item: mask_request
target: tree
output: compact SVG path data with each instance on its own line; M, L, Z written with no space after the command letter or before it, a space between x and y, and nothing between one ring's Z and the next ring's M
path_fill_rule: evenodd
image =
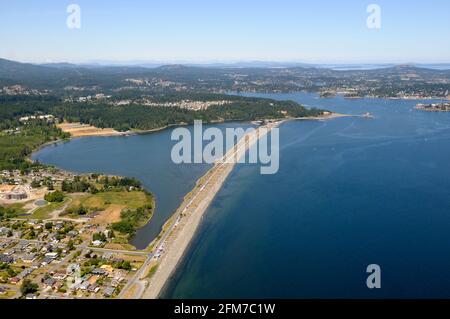
M35 293L38 289L39 288L37 284L33 283L31 280L25 279L22 284L20 290L23 296L31 293Z
M114 231L111 229L108 233L108 238L110 238L111 239L116 237Z
M74 247L74 242L71 240L70 239L67 245L67 249L70 251L74 250L75 246Z
M98 232L100 233L94 233L93 236L93 241L98 241L96 240L104 242L106 241L106 237L104 233Z
M54 186L52 182L50 182L47 184L48 190L53 191L54 190Z
M54 191L56 192L49 193L44 196L44 199L49 202L63 202L64 200L64 193L63 193L59 191Z
M72 207L67 210L67 213L71 215L86 215L88 213L87 209L83 206L82 205L78 206Z
M112 229L117 231L123 234L133 234L135 230L133 225L127 220L124 220L113 224L112 227Z
M34 188L39 188L41 185L40 181L34 180L31 182L31 187Z
M129 271L132 269L131 263L128 261L122 261L124 260L116 262L113 266L118 269L121 269Z

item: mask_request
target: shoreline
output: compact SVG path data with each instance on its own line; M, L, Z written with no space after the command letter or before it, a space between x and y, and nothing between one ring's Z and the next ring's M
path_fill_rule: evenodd
M129 290L133 285L141 285L142 296L135 296L136 298L147 299L157 299L164 290L168 281L177 268L187 252L201 224L205 213L212 202L234 168L235 163L224 163L220 161L203 176L198 180L193 190L187 194L180 206L170 219L166 222L158 239L149 244L148 250L153 250L148 259L141 269L140 273L136 275L134 282L130 284ZM259 135L259 128L254 132L258 132L256 135L242 137L235 147L226 154L223 158L230 158L230 156L237 156L237 158L245 154L249 148L266 134ZM334 113L316 117L309 117L294 119L285 119L270 123L265 126L269 131L274 128L278 127L284 123L293 120L329 120L346 117L364 117L362 116ZM157 267L153 274L148 278L147 273L151 272L153 267ZM250 141L246 143L247 138Z
M154 299L158 298L168 280L177 267L186 252L200 225L204 215L217 194L234 168L235 163L227 163L227 159L234 158L239 158L244 155L248 149L262 137L265 133L261 134L258 127L254 132L242 137L240 141L225 155L223 159L215 164L197 183L193 191L186 196L179 208L174 215L168 222L170 225L165 227L162 238L154 245L157 254L161 253L161 257L156 271L152 276L145 284L147 286L143 293L141 298L146 299ZM155 254L153 254L142 268L143 277L139 276L139 280L144 281L150 267L155 260ZM285 122L285 120L268 124L266 127L269 131ZM248 138L248 144L245 142Z
M179 265L194 237L208 208L234 168L235 163L226 163L219 161L196 182L194 189L185 196L180 206L166 222L157 238L150 243L145 250L149 253L146 261L126 287L122 291L119 298L132 298L157 299L164 288L168 280ZM345 117L360 117L356 115L333 113L319 116L298 118L291 118L271 120L268 124L256 128L254 132L246 135L225 155L223 159L233 156L242 157L250 147L273 128L277 127L286 122L296 120L328 120ZM164 130L172 126L181 126L177 124L145 132L135 132L134 134L144 134ZM41 149L52 144L66 141L68 140L57 140L41 145L31 156ZM269 128L263 134L259 134L261 127ZM155 266L159 267L154 272L150 270ZM132 297L130 291L135 291ZM71 137L71 139L82 137ZM123 134L129 136L133 134ZM146 275L151 272L151 276Z

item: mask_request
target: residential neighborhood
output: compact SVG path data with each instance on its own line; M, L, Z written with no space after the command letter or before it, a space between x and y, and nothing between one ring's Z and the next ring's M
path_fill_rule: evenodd
M92 227L61 221L53 222L31 221L15 221L1 222L0 233L0 298L19 298L36 299L59 298L115 298L127 283L144 263L147 257L147 253L134 251L121 251L96 247L90 247L93 241L84 239L92 236ZM35 289L24 290L24 284L35 284Z

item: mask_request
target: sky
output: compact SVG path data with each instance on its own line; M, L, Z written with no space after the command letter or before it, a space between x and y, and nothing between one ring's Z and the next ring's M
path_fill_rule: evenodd
M446 0L308 0L111 0L0 0L0 57L17 61L38 63L59 62L85 63L96 62L192 62L281 61L315 63L450 63L450 1ZM381 10L381 28L368 28L367 20L371 13L366 12L369 4L377 4ZM70 4L77 4L80 9L80 28L69 28L67 8Z

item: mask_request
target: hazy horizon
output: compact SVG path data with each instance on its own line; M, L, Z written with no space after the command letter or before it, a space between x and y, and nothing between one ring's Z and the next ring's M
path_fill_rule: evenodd
M23 63L39 65L60 64L86 65L111 66L147 66L178 65L196 65L200 66L229 65L270 65L282 67L285 66L302 66L300 65L315 67L313 66L324 67L362 67L366 66L381 67L397 66L401 65L422 66L436 66L440 65L445 66L449 66L450 62L436 62L432 61L426 62L407 61L387 62L348 62L334 63L330 62L312 63L302 61L282 60L211 60L99 60L95 59L83 61L73 61L64 59L53 61L54 60L38 61L18 60L0 56L0 59Z
M450 11L450 2L442 0L431 0L433 4L416 1L413 6L407 0L391 1L383 0L371 1L349 0L343 3L327 0L313 2L305 1L282 0L278 1L214 2L203 0L188 2L177 0L151 2L139 0L132 2L118 0L113 3L102 0L97 1L77 0L73 2L56 2L48 0L29 2L19 0L10 3L0 2L0 56L10 60L32 63L94 63L101 61L120 63L229 63L257 61L288 63L323 64L427 64L450 63L450 44L447 40L450 23L446 13ZM369 27L368 20L372 14L369 9L372 2L379 7L379 28ZM76 14L72 5L79 9Z

